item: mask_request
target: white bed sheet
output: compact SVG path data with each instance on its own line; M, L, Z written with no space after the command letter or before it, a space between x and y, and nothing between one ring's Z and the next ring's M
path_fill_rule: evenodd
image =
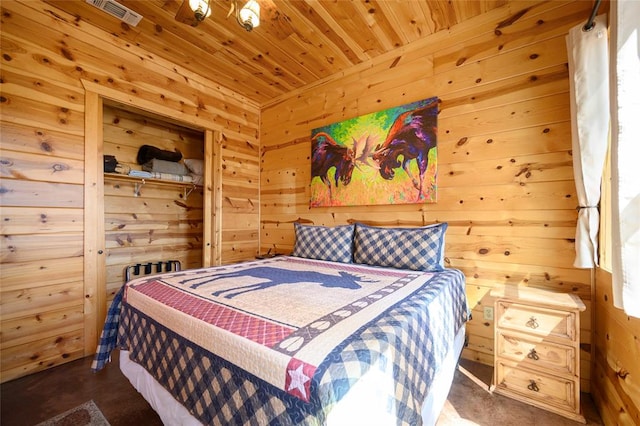
M134 387L149 403L158 414L164 424L174 426L201 426L202 424L142 367L129 359L129 352L120 350L119 363L122 373L127 377ZM376 407L383 408L383 404L374 402L377 395L376 389L387 384L387 377L362 377L361 386L354 386L329 414L327 426L338 426L358 424L365 424L373 426L395 424L394 420L387 418L388 414L384 410L376 411ZM449 392L460 354L464 346L465 338L465 326L463 325L458 332L451 348L434 378L430 391L425 399L421 412L424 426L430 426L435 425ZM357 412L357 419L353 416Z

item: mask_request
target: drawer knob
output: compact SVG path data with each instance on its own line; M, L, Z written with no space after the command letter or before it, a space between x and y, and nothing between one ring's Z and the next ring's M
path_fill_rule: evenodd
M539 327L539 325L536 318L532 316L528 321L527 320L526 326L530 328L535 329Z
M535 361L539 360L539 356L536 351L533 347L527 355L528 358L531 359L535 360Z
M530 390L537 392L539 391L539 388L534 380L530 380L530 384L526 387Z

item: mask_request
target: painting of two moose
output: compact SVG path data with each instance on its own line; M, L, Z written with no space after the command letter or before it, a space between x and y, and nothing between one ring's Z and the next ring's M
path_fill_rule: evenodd
M437 120L439 101L436 96L313 129L311 136L311 207L370 205L421 203L433 203L437 201Z

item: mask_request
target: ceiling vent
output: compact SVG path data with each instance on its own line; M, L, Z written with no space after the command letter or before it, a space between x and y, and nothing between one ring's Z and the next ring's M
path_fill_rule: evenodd
M143 17L139 14L113 0L86 0L86 2L100 9L113 16L130 25L135 27L139 23L142 18Z

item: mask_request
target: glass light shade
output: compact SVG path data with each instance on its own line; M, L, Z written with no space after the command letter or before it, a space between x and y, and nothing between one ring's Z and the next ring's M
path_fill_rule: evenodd
M191 9L195 14L197 19L200 21L210 16L212 12L210 6L209 1L205 0L189 0L189 5ZM199 14L201 18L198 17Z
M239 12L240 20L244 23L249 22L252 28L258 27L260 23L260 6L256 0L249 0L243 7Z

